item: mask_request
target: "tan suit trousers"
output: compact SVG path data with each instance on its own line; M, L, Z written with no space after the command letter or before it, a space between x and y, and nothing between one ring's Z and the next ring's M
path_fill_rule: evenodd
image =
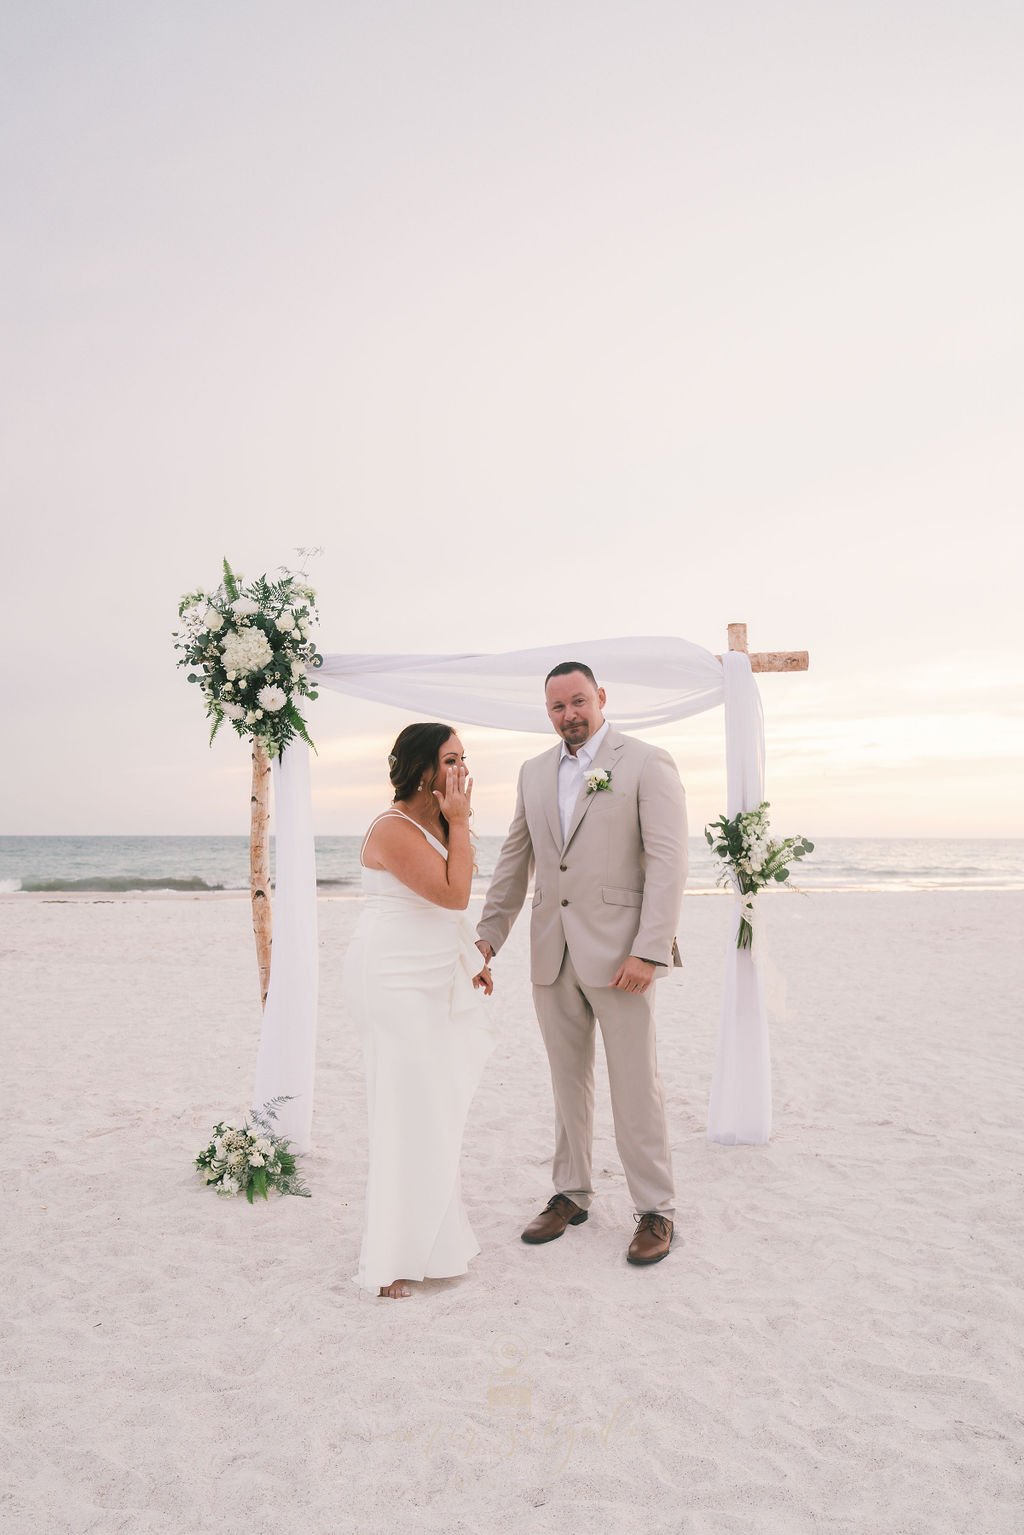
M674 1184L663 1089L658 1073L653 1008L655 983L643 994L584 984L579 980L566 949L559 975L553 984L533 986L534 1003L549 1058L555 1107L554 1188L587 1209L593 1197L592 1164L594 1093L595 1019L600 1024L608 1069L616 1144L636 1211L674 1215Z

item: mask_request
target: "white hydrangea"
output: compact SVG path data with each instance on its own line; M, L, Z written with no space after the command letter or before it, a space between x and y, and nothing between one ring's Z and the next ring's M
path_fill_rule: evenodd
M252 1167L263 1167L265 1163L264 1157L257 1151L251 1151L249 1155L249 1165Z
M233 601L230 605L232 612L239 617L246 617L255 615L260 611L259 604L250 598L242 596Z
M245 715L245 711L240 705L230 702L222 702L221 707L226 717L233 721L241 720Z
M283 689L274 685L267 685L260 689L257 695L257 700L263 710L270 712L275 712L281 709L287 703L287 695Z
M272 647L262 630L250 627L237 632L229 632L223 640L221 648L224 664L229 676L239 673L249 673L261 670L269 663L273 656Z

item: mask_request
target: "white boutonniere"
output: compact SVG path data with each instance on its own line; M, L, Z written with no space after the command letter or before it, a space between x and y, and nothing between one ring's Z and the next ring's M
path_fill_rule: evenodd
M610 770L606 769L592 770L584 775L585 790L588 795L603 791L610 791L612 787L612 775Z

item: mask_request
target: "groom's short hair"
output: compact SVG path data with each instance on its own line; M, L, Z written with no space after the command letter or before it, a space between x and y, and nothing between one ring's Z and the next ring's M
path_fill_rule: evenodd
M576 661L566 661L555 666L546 676L544 686L554 677L569 675L574 672L580 672L587 678L596 689L598 685L594 673L587 664Z

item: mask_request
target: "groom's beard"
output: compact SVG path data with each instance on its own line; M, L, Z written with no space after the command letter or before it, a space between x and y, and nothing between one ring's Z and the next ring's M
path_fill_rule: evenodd
M560 727L560 733L568 746L572 749L584 744L592 733L588 722L579 722L573 725Z

